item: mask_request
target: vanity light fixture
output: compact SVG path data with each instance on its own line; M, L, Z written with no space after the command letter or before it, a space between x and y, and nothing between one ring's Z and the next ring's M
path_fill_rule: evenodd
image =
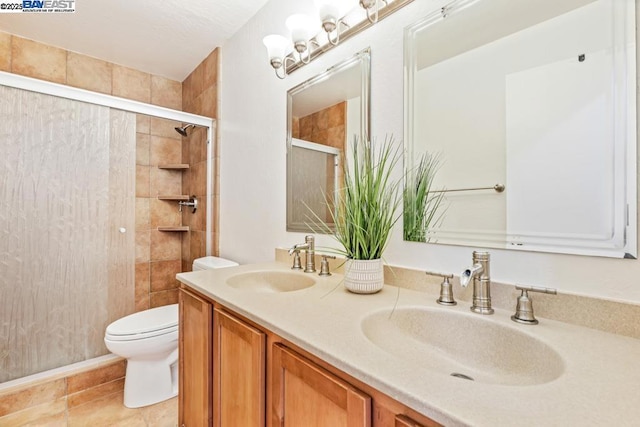
M267 49L270 63L279 79L284 79L287 75L301 67L343 41L360 32L414 0L315 0L321 22L308 15L296 14L289 16L286 21L286 25L291 34L291 40L279 35L271 35L264 37L263 42ZM327 36L328 42L320 41L320 33L316 32L319 26ZM356 1L366 13L366 20L362 12L356 5ZM476 0L460 0L464 1L478 1Z
M280 35L269 35L263 38L263 43L267 49L270 63L274 69L277 77L281 79L284 79L286 75L286 62L289 61L296 62L289 56L287 56L287 51L291 44L289 39ZM278 74L280 70L282 74Z
M334 46L338 45L340 38L341 26L347 29L351 27L344 20L347 13L353 8L356 0L314 0L322 23L322 27L327 34L328 41Z
M378 1L382 1L386 6L388 1L384 0L360 0L359 3L361 7L365 9L367 15L367 19L373 24L377 23L379 14L379 8Z
M299 56L300 61L305 64L309 63L311 58L311 49L310 45L313 43L317 44L314 39L313 41L315 22L310 16L302 14L295 14L288 17L286 21L286 25L290 32L294 47Z

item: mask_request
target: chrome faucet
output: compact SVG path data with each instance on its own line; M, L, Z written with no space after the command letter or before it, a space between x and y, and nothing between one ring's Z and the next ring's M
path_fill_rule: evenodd
M473 297L471 311L481 314L493 314L494 312L491 306L490 283L490 270L489 266L490 256L488 252L474 251L473 254L472 267L464 270L461 275L460 282L463 287L467 287L470 281L473 280Z
M289 255L290 255L301 250L305 250L305 266L304 273L312 273L316 271L315 266L315 254L314 235L307 235L305 238L305 243L301 244L297 244L292 247L289 251Z

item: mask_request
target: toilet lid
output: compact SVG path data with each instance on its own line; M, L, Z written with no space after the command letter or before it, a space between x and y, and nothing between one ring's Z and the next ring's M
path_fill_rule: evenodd
M178 304L173 304L143 311L132 314L115 321L108 326L106 330L106 335L113 339L140 339L146 337L159 335L176 331L178 327Z

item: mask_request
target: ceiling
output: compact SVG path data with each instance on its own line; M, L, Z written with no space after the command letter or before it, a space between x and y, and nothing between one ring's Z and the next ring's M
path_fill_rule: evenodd
M75 13L32 13L0 14L0 30L40 42L179 81L183 81L190 73L211 51L220 46L244 25L268 0L81 0L75 0Z

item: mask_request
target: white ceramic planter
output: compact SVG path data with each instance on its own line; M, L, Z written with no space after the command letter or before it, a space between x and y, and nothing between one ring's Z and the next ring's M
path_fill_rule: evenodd
M384 282L384 276L383 263L381 259L373 260L347 260L345 267L345 273L344 286L351 292L363 294L369 294L378 292L383 288Z

